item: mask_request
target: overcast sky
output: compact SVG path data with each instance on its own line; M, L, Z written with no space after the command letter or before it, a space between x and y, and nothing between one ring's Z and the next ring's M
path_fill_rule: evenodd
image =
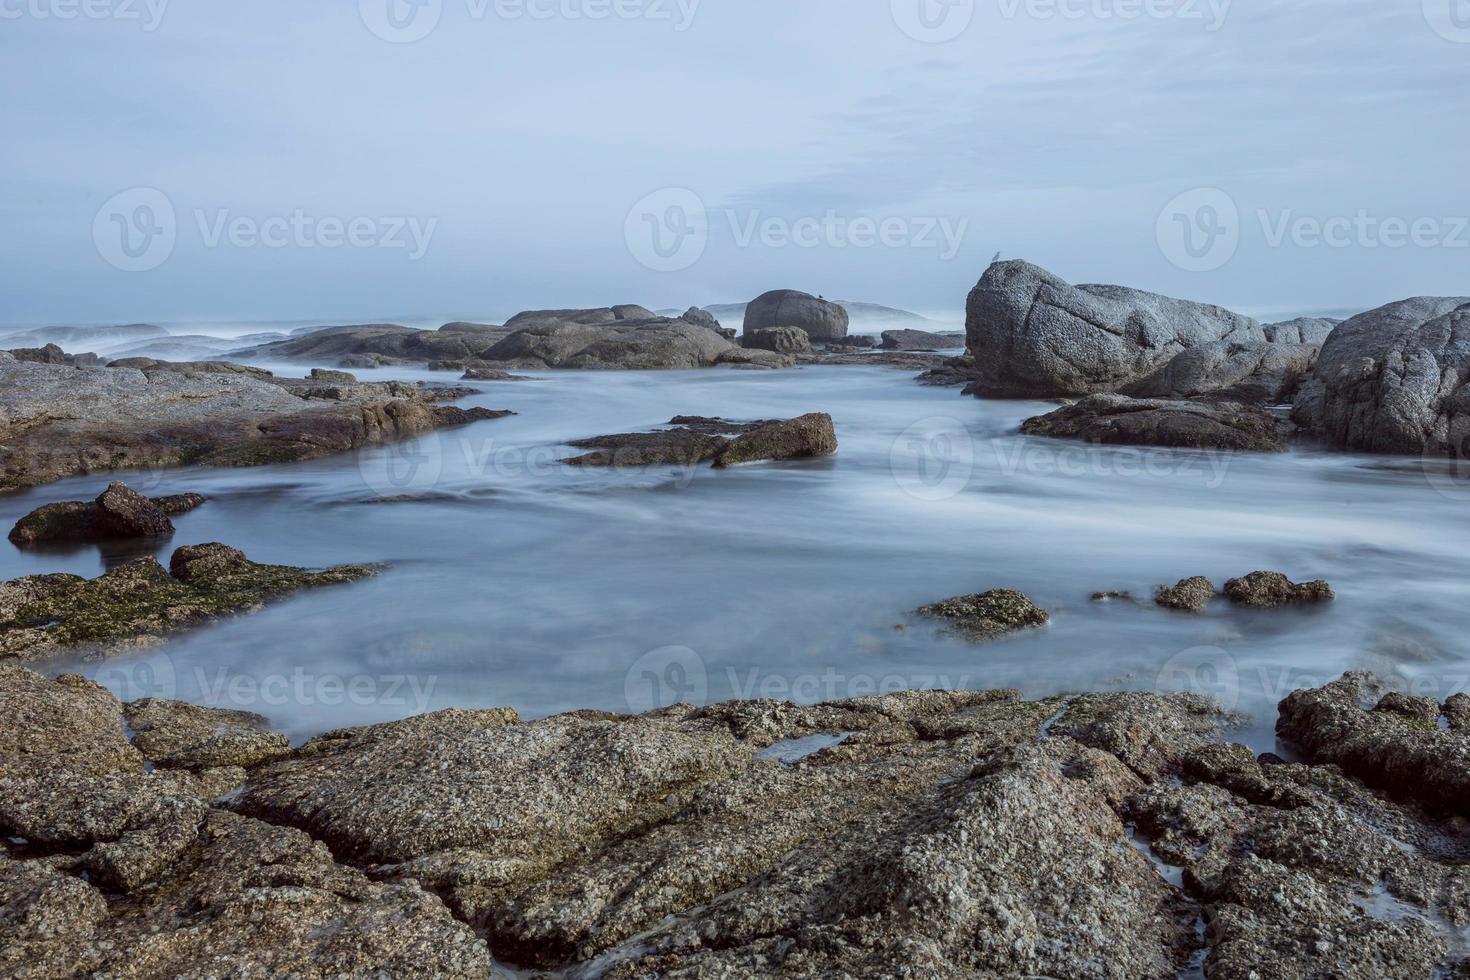
M1470 3L1460 0L970 0L192 0L0 0L0 61L6 68L0 184L0 323L281 318L341 321L433 315L500 318L519 309L637 302L652 307L740 301L777 286L924 310L957 309L994 253L1031 259L1074 281L1123 283L1255 311L1369 307L1411 294L1470 294Z

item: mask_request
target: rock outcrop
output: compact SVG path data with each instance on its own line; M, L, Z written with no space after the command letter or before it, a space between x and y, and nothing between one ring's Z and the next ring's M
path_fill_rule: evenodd
M882 331L880 347L887 350L924 351L937 351L964 346L965 341L963 337L947 336L921 330L902 329Z
M1180 611L1197 612L1204 610L1216 595L1216 589L1209 579L1201 576L1197 576L1180 581L1175 586L1161 587L1155 593L1155 603L1162 607Z
M253 720L153 701L124 706L91 682L0 666L0 971L59 976L115 974L366 975L487 976L493 959L525 970L607 977L1050 976L1080 977L1275 976L1450 977L1468 967L1458 928L1470 918L1459 822L1468 785L1466 739L1427 722L1449 707L1393 694L1361 707L1373 680L1359 675L1284 700L1278 732L1304 759L1292 764L1219 740L1228 718L1207 700L1192 695L1100 694L1026 702L1014 692L909 692L805 706L769 700L672 707L635 717L588 710L526 723L509 709L457 710L319 736L295 751L231 768L239 791L214 803L212 769L143 768L145 751L170 750L213 723L238 736Z
M760 328L747 332L742 339L742 344L745 348L771 351L782 354L801 354L812 353L811 341L805 331L795 327Z
M1094 395L1023 423L1022 433L1057 438L1078 438L1092 443L1267 452L1280 451L1283 447L1277 421L1261 409L1232 402L1205 400L1135 399L1120 395Z
M148 499L120 482L114 482L92 502L72 501L43 505L19 520L9 534L9 540L18 546L26 547L40 544L168 536L175 530L169 517L189 512L206 502L203 496L191 493Z
M168 570L152 557L135 559L91 580L68 574L33 575L0 583L0 658L35 660L65 653L93 658L157 644L165 636L231 615L256 609L265 602L300 590L353 582L374 574L374 569L362 566L343 566L322 571L253 563L237 550L218 543L183 547L173 553Z
M984 397L1023 398L1072 397L1116 391L1151 374L1185 349L1215 341L1250 342L1267 340L1259 322L1221 308L1110 285L1072 285L1041 268L1020 260L992 264L970 295L967 304L967 344L981 375L970 392Z
M396 382L354 385L175 369L85 368L18 362L0 353L0 491L38 485L72 475L136 468L188 465L252 465L302 460L426 433L444 425L491 416L479 409L467 417L437 403L476 392L472 389L436 389Z
M716 331L680 320L662 318L610 320L596 323L583 322L591 313L584 312L572 319L547 319L544 314L524 322L529 324L476 356L479 361L509 369L658 370L710 367L734 346ZM520 318L513 318L508 325L516 325Z
M796 290L775 290L762 295L746 306L742 333L749 335L758 330L783 327L796 327L806 332L811 341L822 341L843 338L848 334L849 314L842 306Z
M505 329L465 330L466 324L449 324L437 331L417 329L394 324L367 324L319 328L299 336L233 352L232 357L313 361L345 367L363 367L378 364L409 363L472 358L512 331Z
M594 452L561 461L568 465L586 467L640 467L654 465L693 465L710 461L716 469L754 461L812 458L836 453L837 441L831 417L820 412L789 420L737 422L716 418L680 416L673 419L666 428L651 432L618 434L573 441L567 444Z
M975 641L991 640L1009 633L1046 626L1050 621L1049 613L1036 606L1025 594L1012 590L994 590L984 593L953 598L919 608L916 612L922 616L946 621L953 630Z
M1259 571L1240 578L1228 580L1223 593L1235 604L1260 608L1277 608L1288 605L1318 603L1332 601L1336 596L1327 582L1319 580L1304 584L1294 583L1282 573Z
M1318 362L1296 398L1293 416L1301 426L1342 450L1470 458L1470 298L1419 297L1395 303L1356 316L1337 327L1323 346Z

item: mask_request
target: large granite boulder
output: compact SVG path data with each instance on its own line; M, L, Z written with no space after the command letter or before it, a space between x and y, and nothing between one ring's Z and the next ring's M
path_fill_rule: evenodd
M746 306L743 331L747 336L757 330L780 327L796 327L804 330L813 342L846 337L849 325L849 314L842 306L796 290L775 290L762 295Z
M1296 398L1293 416L1300 425L1325 439L1331 446L1345 450L1470 458L1470 298L1420 297L1398 302L1356 316L1337 327L1327 340L1315 367Z
M771 351L782 354L803 354L812 352L811 342L805 331L795 327L764 328L747 332L742 339L742 343L745 348Z
M1288 344L1308 344L1320 347L1335 328L1343 322L1339 319L1302 317L1291 320L1267 324L1262 328L1267 340L1273 343Z
M981 375L969 391L983 397L1050 398L1113 392L1150 374L1184 350L1211 341L1266 341L1259 322L1219 307L1176 299L1119 286L1072 284L1024 260L993 263L970 294L967 304L967 343Z
M1124 394L1141 398L1192 398L1205 395L1215 398L1254 404L1289 404L1314 366L1321 346L1310 343L1289 343L1217 341L1198 345L1182 352L1149 376L1124 388Z

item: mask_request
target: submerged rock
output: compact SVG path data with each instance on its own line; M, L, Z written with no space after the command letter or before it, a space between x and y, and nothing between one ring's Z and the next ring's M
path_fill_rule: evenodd
M1156 604L1163 607L1182 611L1197 612L1202 611L1216 595L1216 589L1211 581L1204 577L1191 577L1183 580L1171 587L1160 587L1157 591L1155 597Z
M811 413L794 419L767 423L754 428L738 436L720 451L714 462L716 469L754 461L783 460L813 458L835 454L838 447L833 421L830 415L823 413Z
M1320 580L1304 584L1296 584L1280 573L1258 571L1244 577L1227 581L1224 594L1235 604L1264 608L1274 608L1292 604L1308 604L1334 600L1335 596L1329 584Z
M99 657L130 648L155 644L168 634L257 607L267 601L299 590L356 581L374 574L374 569L362 566L343 566L323 571L257 564L248 560L242 552L219 543L177 548L166 571L154 558L138 558L91 580L72 575L37 575L0 583L0 658L38 659L66 652Z
M175 531L170 517L189 512L206 502L203 496L190 493L150 499L142 496L120 482L113 482L94 502L72 501L43 505L20 519L10 532L9 540L21 547L52 543L169 536Z
M1059 438L1079 438L1092 443L1265 452L1281 451L1283 447L1275 419L1260 409L1231 402L1137 399L1109 394L1091 396L1042 416L1025 420L1021 431L1026 434Z
M33 486L76 474L133 468L191 465L257 465L302 460L423 434L454 420L436 415L433 408L446 394L399 382L351 385L227 372L209 373L193 370L77 369L64 366L21 363L0 352L0 491Z
M1149 375L1185 349L1214 341L1264 341L1266 337L1259 322L1215 306L1175 299L1119 286L1099 285L1073 286L1045 270L1024 261L1009 261L992 264L967 299L967 348L979 367L980 377L970 391L983 397L1028 398L1074 397L1116 391Z
M831 418L821 413L783 421L731 422L725 419L681 416L671 420L669 428L652 432L609 435L569 442L574 447L596 450L582 456L562 460L567 465L590 467L637 467L655 465L692 465L709 461L719 468L752 461L806 458L836 453L837 444Z
M1396 303L1356 316L1337 327L1324 345L1316 366L1296 398L1293 415L1297 422L1337 448L1358 451L1470 458L1470 298L1420 297Z
M761 329L788 327L798 328L805 332L811 341L823 341L846 337L850 320L847 310L838 304L795 290L784 289L767 292L754 300L745 308L743 334L749 336Z
M920 608L919 615L948 621L954 630L974 640L983 641L1021 630L1046 626L1050 621L1050 615L1035 605L1027 596L1015 590L994 590L984 593L953 598Z

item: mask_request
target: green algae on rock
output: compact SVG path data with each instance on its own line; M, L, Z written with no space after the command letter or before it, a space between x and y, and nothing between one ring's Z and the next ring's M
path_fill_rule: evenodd
M1025 629L1046 626L1050 621L1049 614L1035 605L1027 596L1015 590L994 590L984 593L952 598L917 609L918 615L949 621L951 629L973 640L982 641Z
M96 657L158 642L166 635L233 614L253 610L269 600L304 589L353 582L375 574L373 567L345 566L319 571L250 562L241 551L216 543L178 548L167 570L152 557L135 559L91 580L72 575L41 575L0 582L0 658L39 659L67 652Z

